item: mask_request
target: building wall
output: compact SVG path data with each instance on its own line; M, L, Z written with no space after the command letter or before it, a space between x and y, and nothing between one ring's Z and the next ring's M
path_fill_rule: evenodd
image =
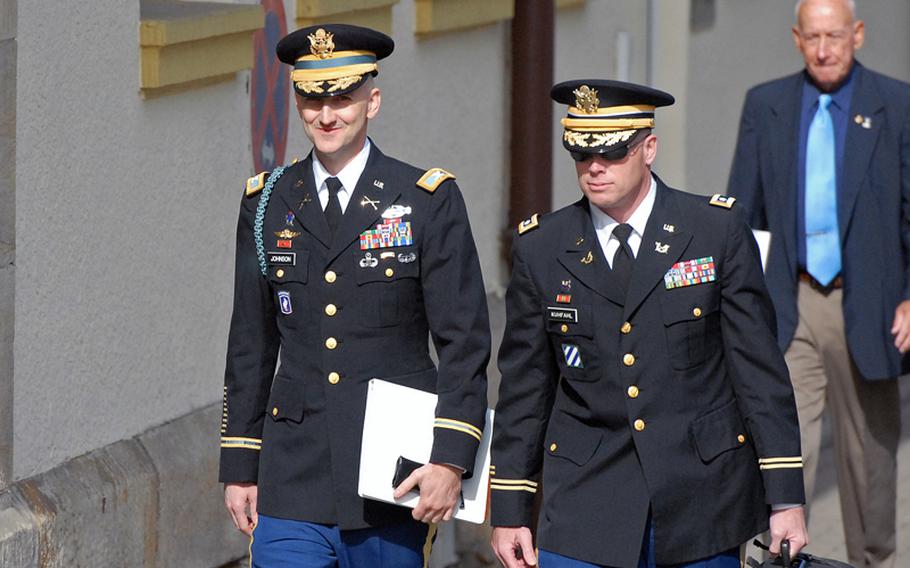
M687 148L689 155L687 173L688 189L696 193L711 194L725 192L735 146L740 114L746 91L754 85L798 71L803 68L803 61L792 40L791 28L794 22L794 0L765 0L761 2L747 2L740 0L715 0L715 18L703 24L704 28L693 31L690 39ZM910 38L903 29L910 20L910 2L878 2L857 0L858 16L866 22L866 44L857 54L857 58L866 66L906 81L910 80Z

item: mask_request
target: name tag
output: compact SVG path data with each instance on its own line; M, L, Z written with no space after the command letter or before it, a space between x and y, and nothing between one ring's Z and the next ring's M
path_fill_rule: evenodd
M268 264L271 266L296 266L296 252L280 252L270 251L267 252Z
M547 307L548 317L549 321L556 321L570 323L578 323L578 314L577 309L571 308L551 307Z

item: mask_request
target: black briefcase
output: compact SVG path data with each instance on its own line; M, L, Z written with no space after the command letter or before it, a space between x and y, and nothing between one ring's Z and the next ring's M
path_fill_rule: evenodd
M801 552L791 559L789 548L789 541L785 540L781 544L781 554L776 557L761 563L751 557L746 559L746 564L752 568L771 568L776 567L799 568L855 568L847 563L836 560L824 558ZM767 546L757 540L752 543L758 547L768 551Z

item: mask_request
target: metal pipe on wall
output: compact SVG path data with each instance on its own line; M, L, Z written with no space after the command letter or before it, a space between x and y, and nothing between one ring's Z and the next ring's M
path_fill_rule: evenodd
M548 93L553 84L554 68L554 0L523 0L515 3L515 11L512 23L511 53L512 57L510 152L510 174L508 216L508 224L503 233L502 248L504 259L509 260L511 238L518 223L532 214L548 212L552 206L552 127L553 105Z

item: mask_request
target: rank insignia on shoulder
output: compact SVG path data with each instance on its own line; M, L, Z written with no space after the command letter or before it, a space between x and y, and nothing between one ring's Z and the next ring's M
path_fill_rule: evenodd
M448 179L455 179L455 176L451 173L440 168L432 168L427 170L415 184L430 193L434 193L441 184Z
M262 172L254 176L247 179L245 193L246 197L251 197L259 193L265 187L265 178L269 172Z
M709 203L713 206L721 207L729 209L735 204L736 198L720 194L714 194Z
M539 226L539 214L535 213L529 218L522 221L518 226L518 231L519 235L523 235L523 234L536 228Z

